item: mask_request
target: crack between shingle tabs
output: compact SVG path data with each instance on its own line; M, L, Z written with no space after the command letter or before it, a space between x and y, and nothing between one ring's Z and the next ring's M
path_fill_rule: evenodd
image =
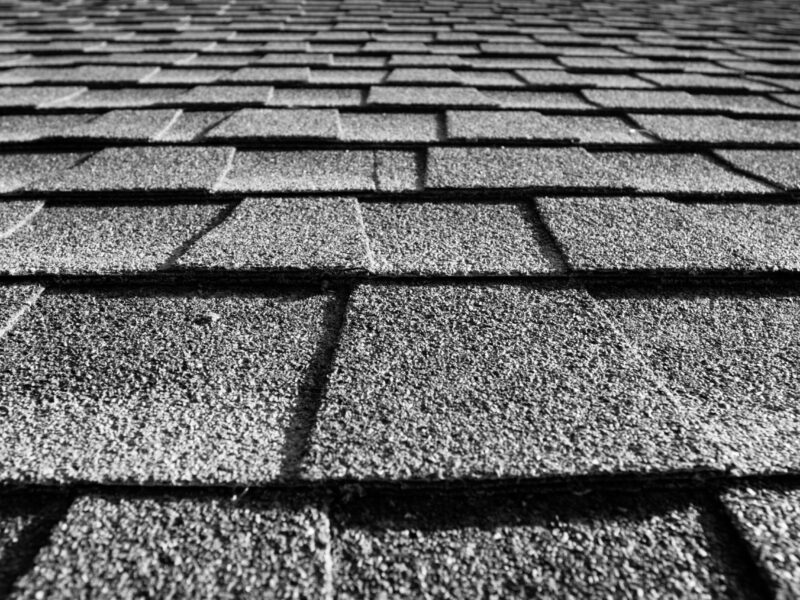
M212 193L216 192L223 182L232 168L235 154L237 150L236 148L231 148L227 159L225 165L221 171L219 176L214 184L211 186L210 191Z
M6 321L0 329L0 339L4 337L16 324L32 307L45 290L45 286L38 286L23 303L22 307L18 310L10 317Z
M239 205L242 201L236 201L225 204L217 214L202 228L181 244L162 264L159 268L166 269L175 266L178 260L190 250L192 246L220 225L225 222L228 218Z
M377 264L374 253L371 247L369 236L367 232L362 210L359 199L355 199L356 209L355 208L357 222L358 224L365 250L368 271L375 272Z
M33 210L8 229L0 233L0 240L8 238L31 221L35 216L39 214L45 205L45 201L39 201Z
M170 128L176 123L183 113L183 109L177 109L174 113L172 117L166 125L162 129L155 133L151 139L154 141L158 140L169 131Z

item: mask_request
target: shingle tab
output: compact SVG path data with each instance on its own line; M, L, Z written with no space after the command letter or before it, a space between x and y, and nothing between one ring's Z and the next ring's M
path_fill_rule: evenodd
M448 68L396 68L391 71L386 79L387 83L397 84L400 83L422 83L438 85L441 84L457 85L461 83L459 76L452 70Z
M212 106L223 105L258 104L267 104L273 97L273 87L265 85L244 86L234 85L204 85L193 88L179 97L179 102L184 105L208 105Z
M646 291L626 293L607 288L595 291L602 309L636 352L683 407L682 426L685 437L693 437L704 463L736 473L758 473L797 472L800 467L800 446L796 434L800 421L797 409L798 371L793 367L800 358L795 340L800 330L800 315L797 291L773 289L751 284L747 290L726 289L718 284L713 288L657 293Z
M16 86L12 87L0 87L0 107L7 108L33 108L67 98L70 98L86 90L84 87L50 86L27 86L23 87Z
M70 167L82 158L84 154L64 152L66 153L26 153L0 154L0 193L9 192L42 178L50 176Z
M342 524L341 538L337 541L337 596L344 599L371 597L524 598L539 597L591 598L706 597L734 598L745 591L731 565L726 563L725 542L708 527L707 508L693 499L667 494L656 497L636 493L627 498L591 493L582 498L574 494L552 494L545 499L531 498L524 501L510 496L473 493L454 499L430 493L424 501L410 502L382 498L371 506L364 502Z
M298 502L250 501L243 503L225 499L182 499L165 496L130 498L92 495L80 497L69 510L16 588L16 598L110 596L131 598L140 596L247 597L263 596L292 597L318 597L331 584L325 567L329 541L329 525L326 515L313 505L305 506Z
M279 193L317 191L329 192L374 190L374 159L372 151L326 150L310 150L306 151L241 151L236 153L231 168L217 187L217 191L248 193L275 192Z
M111 206L91 205L50 205L40 212L25 226L8 238L0 240L0 272L16 274L43 273L136 273L158 269L184 244L200 232L221 212L222 206L213 204L187 204L123 206L116 204Z
M442 86L436 87L414 86L371 86L367 100L368 104L384 105L447 106L492 106L497 103L479 92L475 87L456 87Z
M532 86L544 88L622 88L628 89L645 88L652 88L654 84L629 75L573 73L559 70L540 70L522 70L517 73Z
M205 138L214 140L261 141L276 139L337 139L341 131L338 111L333 109L242 109L206 133Z
M246 67L236 71L221 80L234 82L253 83L268 83L288 82L295 83L308 81L310 77L310 69L307 67Z
M574 93L562 92L541 92L497 90L482 90L483 94L489 98L498 102L501 107L510 108L553 109L593 109L591 105Z
M209 130L232 113L219 111L182 111L178 117L157 139L163 142L189 142L197 140L201 138L202 134Z
M755 127L750 123L722 116L668 115L632 114L632 118L640 125L653 133L660 138L667 141L703 143L708 144L729 142L736 143L768 143L777 141L771 132Z
M792 204L675 202L660 198L538 198L536 202L542 217L573 268L581 270L655 270L696 271L700 270L749 271L799 270L800 264L800 207Z
M365 91L359 88L324 88L320 87L298 88L289 88L283 87L275 90L271 103L277 106L320 107L339 107L360 106L364 101Z
M185 268L279 271L294 271L298 270L320 272L366 271L369 266L368 248L357 201L353 198L324 197L320 198L250 198L242 201L227 220L200 239L177 263Z
M780 89L771 85L742 77L725 76L694 73L639 73L639 76L660 86L667 89L694 89L764 91L776 91Z
M2 284L0 287L0 332L4 335L9 331L28 308L35 303L39 296L44 290L43 286L32 284ZM2 561L0 561L0 569L2 569Z
M0 481L53 481L224 483L265 482L278 476L296 403L301 400L317 347L325 333L323 312L329 298L323 295L290 295L236 294L207 292L175 293L146 289L103 293L78 292L46 293L3 340L4 364L0 385L4 391L0 404L11 417L0 422L0 438L4 459L0 468Z
M703 450L694 438L681 432L678 424L688 421L682 404L662 393L647 369L609 326L585 292L566 288L474 285L360 286L353 295L327 394L320 410L306 467L307 477L387 479L565 475L575 473L668 470L694 464Z
M153 88L90 89L78 95L66 98L53 104L54 107L65 108L138 108L177 103L179 98L186 88Z
M699 109L703 108L703 104L689 93L681 91L653 90L626 90L588 89L583 92L584 96L589 100L605 107L627 109Z
M722 494L722 500L733 520L751 549L752 553L770 585L776 597L793 597L800 596L800 513L800 490L789 488L771 488L761 489L750 487L732 488Z
M487 148L430 148L428 154L428 167L425 182L426 187L437 188L506 188L521 187L556 188L587 188L594 189L619 187L619 178L613 178L606 168L583 150L578 148L525 148L491 147Z
M761 150L718 150L717 154L738 168L767 179L786 189L793 190L800 190L800 151L794 150L779 151Z
M38 141L44 139L64 136L75 127L80 125L95 117L95 115L87 114L67 114L61 115L35 114L33 115L14 115L0 116L0 142L10 143Z
M546 118L536 111L515 110L511 111L446 111L446 127L448 139L457 140L550 140L559 140L566 141L569 137L549 126Z
M74 138L86 138L96 140L121 141L135 141L142 142L158 139L179 116L180 112L173 109L157 109L153 110L117 110L104 114L93 120L72 130L69 137Z
M341 113L342 139L349 141L380 142L422 142L437 141L440 136L441 123L438 115L433 113Z
M603 165L609 176L641 192L656 194L709 194L713 195L731 193L763 194L774 190L765 185L727 170L698 154L655 154L616 152L600 152L592 156Z
M529 207L522 203L406 202L372 202L362 204L365 225L377 272L404 275L466 275L489 274L527 274L558 271L559 262L552 249L548 248L547 241L540 225L535 221Z
M374 154L374 178L376 187L378 191L397 192L414 191L422 188L421 175L422 167L420 163L421 156L417 152L409 151L377 150Z
M104 149L73 168L26 186L27 190L39 192L52 192L75 193L120 191L154 193L167 191L193 193L210 191L224 171L234 150L226 147L141 147L113 148Z

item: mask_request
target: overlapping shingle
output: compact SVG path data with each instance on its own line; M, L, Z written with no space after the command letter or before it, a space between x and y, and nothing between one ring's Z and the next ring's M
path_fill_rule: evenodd
M427 142L439 140L442 125L439 115L433 113L341 113L342 140L351 141L392 142Z
M335 139L339 137L341 128L338 111L331 109L242 109L206 133L205 138L219 140L254 141L276 139Z
M265 482L279 476L285 447L294 433L296 404L304 400L316 350L326 332L322 317L329 300L325 295L205 292L171 293L149 288L105 293L73 292L44 294L4 340L4 366L0 379L3 394L0 405L8 416L0 425L0 442L4 457L0 471L0 481L90 481L103 482L222 483Z
M82 138L103 141L118 141L141 142L158 139L175 121L180 115L180 111L172 109L153 109L151 110L117 110L106 113L87 123L76 127L70 132L69 137L78 139Z
M417 106L491 106L495 104L493 100L482 94L475 87L426 86L390 86L371 86L367 100L368 104L384 105Z
M42 178L48 177L72 166L85 155L78 153L65 152L63 153L16 153L0 155L0 193L13 191Z
M800 151L740 150L719 150L717 154L738 168L769 180L785 189L794 190L800 189Z

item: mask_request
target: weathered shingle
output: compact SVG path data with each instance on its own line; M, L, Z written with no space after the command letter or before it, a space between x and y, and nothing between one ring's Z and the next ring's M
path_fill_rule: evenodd
M212 221L223 207L213 204L127 205L67 205L48 205L26 224L9 237L0 240L0 272L16 274L43 273L55 274L66 273L134 273L154 270L164 265L171 256Z
M62 153L28 153L0 154L0 193L12 191L43 178L56 174L72 166L84 156L83 154L66 152Z
M339 478L398 479L560 475L592 472L671 470L703 461L706 449L677 427L688 420L683 404L664 395L639 357L630 352L584 291L569 288L473 285L361 286L353 294L330 382L313 434L306 469L311 478Z
M294 271L298 270L320 272L366 271L369 266L368 248L357 201L353 198L324 197L320 198L247 198L238 205L231 216L197 242L177 263L185 268L277 271Z
M253 141L276 139L335 139L339 137L341 130L338 111L333 109L242 109L206 133L205 138L218 140Z
M185 294L145 289L103 293L71 292L45 294L3 341L4 363L0 384L4 392L0 404L9 416L0 423L0 444L3 450L0 481L53 481L227 483L264 482L279 475L285 447L291 444L297 402L302 402L316 349L325 333L322 314L329 299L323 295L290 294L286 295L237 294L194 291Z
M542 217L573 268L581 270L661 270L686 272L699 270L748 271L800 270L800 206L790 204L673 202L662 198L539 198L536 202Z
M738 168L767 179L786 189L793 190L800 190L800 151L794 150L779 151L761 150L719 150L717 154Z
M547 239L525 203L402 202L370 202L361 205L376 272L403 275L454 275L539 273L559 270L559 261L547 244Z
M148 596L243 597L268 596L317 596L330 586L330 576L326 571L326 557L330 540L327 516L314 505L268 499L240 502L215 498L182 499L166 496L135 498L93 495L78 498L36 558L31 569L15 586L16 598L109 596L126 597Z
M431 148L428 153L427 171L425 185L432 188L507 188L520 187L553 188L586 188L595 189L620 187L619 177L613 179L604 166L583 150L578 148L543 148L478 147L472 148Z
M178 192L193 193L210 191L226 168L233 150L225 147L140 147L108 148L93 155L75 167L26 186L27 190L37 192L79 193L120 191L127 192Z

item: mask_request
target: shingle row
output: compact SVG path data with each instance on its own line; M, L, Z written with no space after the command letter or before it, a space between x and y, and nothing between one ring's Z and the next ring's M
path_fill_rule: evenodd
M9 578L1 582L12 598L97 596L290 597L481 597L567 594L571 597L675 595L735 599L760 591L742 573L742 558L730 550L730 537L706 498L673 492L637 494L637 498L593 492L582 496L561 493L547 499L485 494L433 495L425 500L367 496L334 509L315 496L303 498L283 493L245 495L242 499L219 496L193 498L155 494L137 497L106 494L79 496L66 510L59 501L6 495L0 499L0 573L7 569ZM724 503L743 518L742 530L778 593L797 594L796 535L797 516L791 504L797 490L731 490L724 494ZM31 554L31 566L15 581L21 566L14 563L14 553ZM54 529L37 553L37 543L49 526ZM58 514L64 515L54 527L50 522Z

